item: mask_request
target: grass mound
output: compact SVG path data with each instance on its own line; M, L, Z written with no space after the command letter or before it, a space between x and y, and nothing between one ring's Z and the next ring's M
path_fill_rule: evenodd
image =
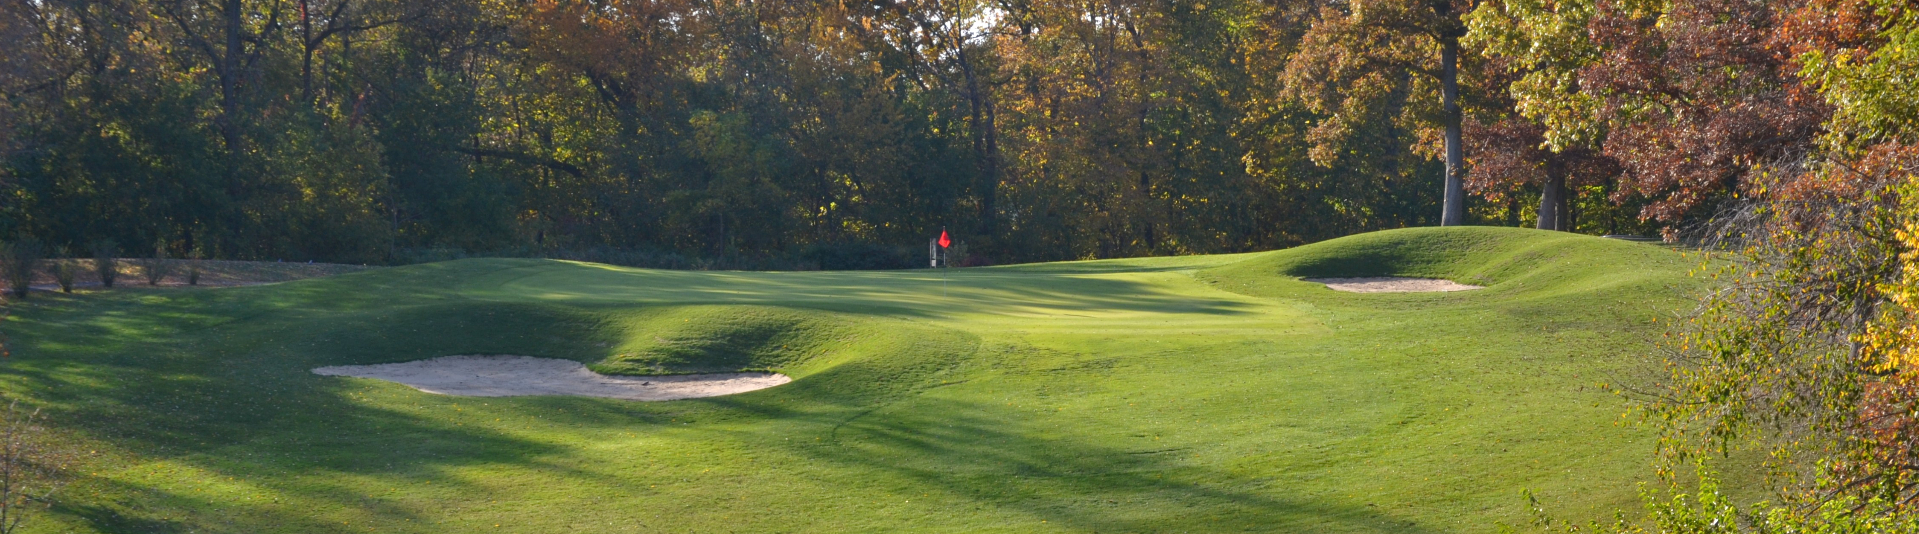
M97 453L38 532L613 532L673 530L755 532L1481 532L1528 521L1523 489L1566 519L1602 519L1636 504L1633 483L1643 471L1651 436L1617 425L1619 400L1593 386L1634 366L1658 331L1651 318L1686 304L1688 261L1663 248L1554 233L1487 228L1388 231L1271 253L1079 262L931 271L769 273L660 271L561 261L476 259L384 269L263 286L199 290L130 289L44 297L16 305L8 322L14 357L0 364L0 389L47 413L63 435ZM618 374L764 369L788 374L793 383L740 395L653 403L570 397L466 398L430 395L396 383L312 375L311 367L409 361L454 354L509 354L570 359ZM1334 292L1297 276L1433 276L1491 286L1466 293L1366 295Z
M1390 276L1443 279L1486 287L1496 293L1599 290L1600 286L1642 282L1665 283L1671 272L1682 271L1693 263L1670 251L1655 245L1558 232L1492 227L1446 227L1391 230L1357 235L1269 253L1245 261L1205 271L1204 276L1225 289L1263 296L1291 295L1311 286L1295 281L1299 278L1369 277Z
M638 315L623 325L625 340L615 348L615 353L590 367L597 372L608 374L640 374L645 375L707 373L778 369L798 366L814 358L828 353L850 338L854 320L827 313L762 306L680 306Z

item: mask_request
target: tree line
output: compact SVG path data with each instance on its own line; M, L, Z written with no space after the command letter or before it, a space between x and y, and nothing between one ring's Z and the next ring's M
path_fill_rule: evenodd
M389 262L416 250L510 251L641 250L712 257L785 257L806 250L912 246L948 227L984 262L1242 251L1286 246L1367 230L1443 222L1503 223L1600 233L1642 233L1680 220L1727 193L1754 161L1806 146L1820 120L1788 95L1797 69L1773 42L1712 42L1640 20L1678 15L1736 34L1770 22L1647 11L1665 3L1381 0L916 0L912 1L556 0L24 0L0 5L0 235L77 247L107 239L235 258ZM1710 75L1715 66L1738 67L1735 76ZM1791 7L1752 3L1767 14Z

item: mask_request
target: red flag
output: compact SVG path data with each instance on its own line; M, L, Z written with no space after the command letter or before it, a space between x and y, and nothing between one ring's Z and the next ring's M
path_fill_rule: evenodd
M946 231L943 229L938 241L939 246L943 248L950 247L951 241Z

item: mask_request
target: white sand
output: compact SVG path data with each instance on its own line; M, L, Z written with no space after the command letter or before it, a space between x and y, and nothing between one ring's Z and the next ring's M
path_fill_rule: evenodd
M646 401L658 401L720 396L768 388L790 382L790 377L773 373L735 373L657 376L612 376L595 373L577 361L510 355L458 355L401 363L322 367L311 370L315 374L379 379L405 384L424 392L449 395L491 397L549 395L587 396Z
M1303 281L1325 284L1328 288L1339 291L1362 293L1448 292L1480 289L1484 286L1465 285L1448 280L1399 277L1361 277L1359 278L1302 278Z

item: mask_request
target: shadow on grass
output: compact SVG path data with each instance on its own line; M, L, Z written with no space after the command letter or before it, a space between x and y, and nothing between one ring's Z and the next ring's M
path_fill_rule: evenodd
M920 281L879 280L873 290L848 290L859 275L833 273L826 279L675 273L570 283L566 295L527 296L521 301L471 301L437 284L453 285L487 265L425 268L421 286L368 295L394 281L401 268L363 274L366 291L341 291L340 279L298 282L272 287L162 295L126 292L55 303L15 316L16 358L0 369L0 385L49 409L53 418L147 460L167 459L298 499L301 509L223 502L164 489L103 480L107 501L74 503L60 511L101 531L179 531L181 527L302 532L341 530L316 518L317 509L342 509L385 520L413 520L415 513L348 481L376 477L398 484L430 482L465 497L487 492L462 482L453 470L492 464L536 468L566 479L620 485L617 474L565 465L571 446L474 424L459 407L495 403L484 415L511 415L576 428L567 441L591 432L679 430L774 449L824 464L847 485L869 477L904 479L980 506L1092 530L1215 530L1326 526L1331 529L1422 532L1409 522L1370 510L1290 497L1259 482L1155 452L1127 450L1095 435L1040 438L1063 430L1032 428L1015 412L984 404L924 397L979 347L978 338L954 331L923 337L826 368L786 386L738 396L664 403L552 398L495 400L392 393L369 402L367 383L310 375L314 365L463 353L558 355L595 351L597 310L528 302L537 299L599 301L631 297L634 283L725 303L729 291L760 298L786 291L820 298L897 299ZM1177 309L1219 314L1246 313L1237 302L1193 299L1130 280L1079 278L1050 285L1014 274L995 275L1014 288L979 294L983 301L1072 308ZM797 447L781 439L791 431L826 437L826 446Z
M365 386L314 376L307 371L327 351L317 339L336 332L312 326L314 312L284 308L285 302L224 302L228 297L210 294L119 292L63 301L43 299L9 323L15 355L0 368L0 388L47 410L49 421L146 462L168 460L300 499L308 506L337 507L401 521L412 517L405 508L385 504L356 488L304 482L262 473L324 478L328 474L390 476L456 487L460 485L446 470L498 462L512 463L557 452L559 448L450 418L437 419L356 400L353 395ZM100 478L84 481L105 498L65 503L54 511L104 532L169 532L220 524L230 531L252 531L263 525L290 532L336 530L308 516L310 509L278 508L185 495L172 490L209 481L175 477L167 487L147 487ZM448 331L438 335L458 337L462 332ZM462 399L434 399L457 405Z
M828 446L801 446L741 434L733 438L786 449L789 453L874 480L909 479L917 490L940 492L953 499L1011 515L1092 532L1253 531L1435 532L1412 519L1367 506L1338 504L1320 500L1179 458L1178 449L1128 450L1112 442L1112 438L1074 434L1063 428L1034 428L1021 414L992 404L921 397L905 402L852 413L800 414L772 404L722 398L705 400L778 420L806 420L828 435ZM801 525L801 530L831 530L831 525Z
M468 294L475 298L515 300L533 297L548 301L585 304L609 301L631 304L770 304L824 308L839 311L882 311L896 317L932 317L961 312L990 313L1064 311L1141 312L1240 315L1251 313L1248 303L1235 300L1196 297L1132 279L1085 275L1062 275L1003 270L963 270L943 278L940 273L927 271L762 273L635 270L554 262L540 267L538 276L508 278L495 283L469 285Z
M290 503L249 502L241 499L194 495L127 484L104 478L90 477L75 485L108 494L136 498L117 501L77 501L70 499L56 500L51 511L65 521L82 523L100 532L165 534L204 531L207 527L234 532L254 532L265 526L283 532L323 532L343 530L342 525L315 517L306 509ZM417 521L422 518L402 507L389 505L362 495L350 495L335 491L329 497L338 502L353 502L372 510L386 520Z

